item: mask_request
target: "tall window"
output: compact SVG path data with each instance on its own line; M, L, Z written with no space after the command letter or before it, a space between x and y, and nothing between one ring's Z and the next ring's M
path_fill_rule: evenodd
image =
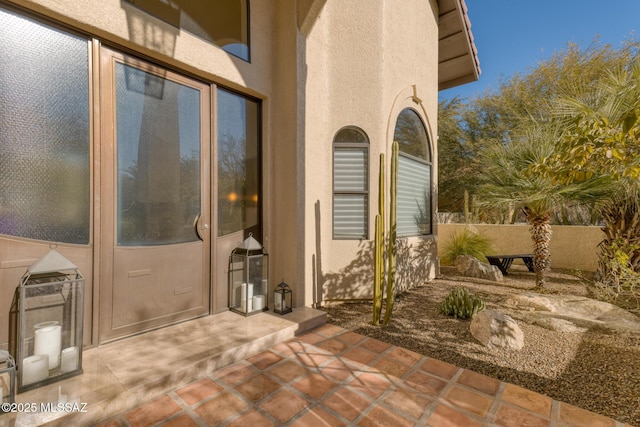
M398 188L397 215L397 236L411 236L432 234L431 183L431 153L430 144L425 126L419 116L414 110L407 108L399 114L394 133L394 140L399 143Z
M0 10L0 101L0 234L57 242L79 244L89 244L90 216L90 174L88 41L5 10Z
M333 239L368 239L369 183L369 149L368 138L362 130L354 127L340 129L334 138L333 151Z
M125 0L130 3L150 14L174 26L190 33L220 47L226 51L249 62L248 0L174 0L170 1L164 0Z
M252 232L255 237L259 239L261 235L260 224L260 192L261 184L259 130L259 103L253 100L222 89L218 89L218 202L218 235L221 236L243 230Z

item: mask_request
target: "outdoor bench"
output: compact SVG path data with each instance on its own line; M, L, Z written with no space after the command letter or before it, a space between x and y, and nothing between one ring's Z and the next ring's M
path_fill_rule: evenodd
M485 256L491 265L495 265L499 268L503 275L507 275L510 267L514 259L522 259L524 263L527 267L530 272L534 272L533 259L533 254L518 254L516 255L491 255Z

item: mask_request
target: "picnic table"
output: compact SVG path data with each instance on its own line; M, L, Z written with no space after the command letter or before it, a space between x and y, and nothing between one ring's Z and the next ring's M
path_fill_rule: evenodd
M514 255L491 255L485 256L491 265L495 265L499 268L503 275L508 275L508 270L515 259L522 259L524 263L527 267L530 272L534 272L533 259L533 254L518 254Z

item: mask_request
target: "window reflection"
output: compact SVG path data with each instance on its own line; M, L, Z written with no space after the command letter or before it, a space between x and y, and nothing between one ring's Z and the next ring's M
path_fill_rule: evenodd
M198 240L193 224L201 211L200 202L200 92L194 88L118 63L116 67L117 104L118 172L118 244L122 246L171 244Z
M126 0L148 13L168 23L191 33L222 48L226 51L245 60L249 61L248 0L210 0L206 1L198 0Z
M408 108L402 111L398 117L395 129L394 140L398 141L400 151L426 161L429 162L431 161L429 142L425 127L422 121L416 112Z
M219 88L218 93L218 211L218 235L221 236L235 232L259 226L260 172L259 143L259 104L254 101Z

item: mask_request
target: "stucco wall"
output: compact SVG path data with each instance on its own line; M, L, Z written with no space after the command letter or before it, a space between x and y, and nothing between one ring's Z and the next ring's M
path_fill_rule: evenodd
M590 226L557 226L552 226L552 238L550 247L551 253L551 268L558 268L587 271L596 271L598 261L598 245L604 237L600 227ZM473 224L472 227L482 234L490 238L495 247L497 254L532 253L533 247L528 225L499 225ZM439 224L438 247L439 254L454 234L462 230L466 226L463 224Z
M351 299L370 298L372 290L372 257L374 224L377 211L379 154L385 152L388 178L391 143L398 114L406 107L414 108L425 123L432 145L432 154L436 154L437 78L438 39L437 12L435 2L420 0L399 0L380 2L354 0L347 2L327 1L305 42L305 105L304 172L305 182L304 219L304 276L306 305L328 299ZM332 142L336 133L344 126L357 126L366 133L370 141L369 166L369 240L334 240L332 233ZM412 286L434 273L433 264L416 268L414 264L436 257L432 238L400 239L398 281L400 286ZM426 251L432 255L426 257L414 255Z

